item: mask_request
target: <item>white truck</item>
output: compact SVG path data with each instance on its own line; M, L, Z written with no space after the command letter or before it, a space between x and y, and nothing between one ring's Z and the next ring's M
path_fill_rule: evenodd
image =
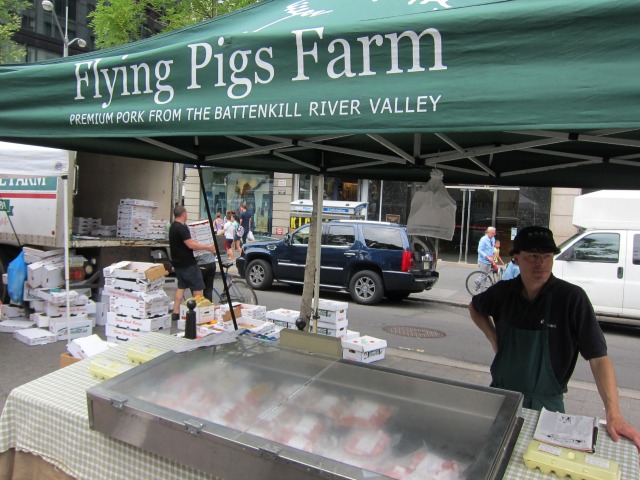
M557 277L578 285L585 290L591 301L597 315L607 317L602 320L623 323L640 325L640 191L610 191L604 190L576 197L574 201L573 224L582 230L560 245L561 253L556 256L552 273Z
M168 241L133 238L81 236L71 234L71 226L73 217L100 218L103 225L116 225L118 208L121 198L153 200L157 203L155 218L172 220L172 207L182 199L182 166L177 164L120 157L70 152L66 152L68 159L68 171L67 190L69 247L72 255L82 256L87 259L85 266L86 277L83 281L74 282L74 286L100 286L102 268L120 260L152 261L152 253L159 250L168 254ZM30 176L22 178L0 178L0 273L6 273L9 263L25 245L42 249L63 248L65 231L63 190L65 183L61 177L49 177L39 178ZM37 166L37 156L42 155L43 148L20 146L20 154L16 156L16 162L24 163L31 161ZM13 145L0 142L0 156L11 158ZM1 300L6 298L6 285L1 282Z

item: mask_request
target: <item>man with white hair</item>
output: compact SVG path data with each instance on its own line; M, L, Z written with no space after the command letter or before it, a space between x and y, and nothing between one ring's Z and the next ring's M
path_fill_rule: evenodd
M484 235L479 242L478 249L478 266L481 271L485 273L489 273L493 264L496 229L492 226L488 226Z

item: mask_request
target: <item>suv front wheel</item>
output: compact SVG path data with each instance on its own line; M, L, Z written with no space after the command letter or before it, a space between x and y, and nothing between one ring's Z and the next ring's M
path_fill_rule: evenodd
M269 288L273 282L273 273L271 265L266 261L261 259L257 259L250 262L247 267L245 278L251 287L256 290L264 290Z
M368 305L372 305L380 302L384 294L384 289L381 277L376 272L364 270L355 274L352 278L349 285L349 292L354 301L359 304Z

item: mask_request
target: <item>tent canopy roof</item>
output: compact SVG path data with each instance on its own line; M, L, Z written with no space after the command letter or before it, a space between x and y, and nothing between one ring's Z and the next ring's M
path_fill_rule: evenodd
M69 156L69 152L64 150L20 144L0 142L0 178L48 177L53 177L68 175Z
M122 47L42 63L0 66L0 139L66 149L232 168L352 177L427 181L433 166L444 171L446 183L633 188L640 163L640 85L640 62L636 61L640 33L633 19L640 18L638 1L574 0L446 0L421 2L414 0L268 0L248 9Z

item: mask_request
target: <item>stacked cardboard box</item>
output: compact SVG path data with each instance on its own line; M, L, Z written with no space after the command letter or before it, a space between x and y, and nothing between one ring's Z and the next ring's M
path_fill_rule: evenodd
M169 333L171 325L171 317L168 311L170 301L163 289L164 279L166 272L163 265L150 263L123 261L104 268L105 286L102 293L109 298L109 307L106 317L105 335L108 341L123 342L139 337L150 331Z
M157 207L157 203L152 201L125 198L120 200L117 217L117 237L142 238L146 238L146 221L154 219Z
M212 245L214 241L211 231L210 223L206 220L201 220L203 221L189 222L187 225L190 231L192 239L199 243L207 245ZM205 250L195 250L193 254L197 257L205 254L209 252Z
M348 322L347 315L348 303L328 300L323 299L319 299L318 306L318 314L319 318L317 324L317 332L316 329L316 322L312 319L309 329L310 332L340 338L346 338ZM312 303L312 308L314 307L314 303Z
M72 233L80 235L91 235L92 230L100 227L102 223L101 218L78 217L74 217L72 221Z

